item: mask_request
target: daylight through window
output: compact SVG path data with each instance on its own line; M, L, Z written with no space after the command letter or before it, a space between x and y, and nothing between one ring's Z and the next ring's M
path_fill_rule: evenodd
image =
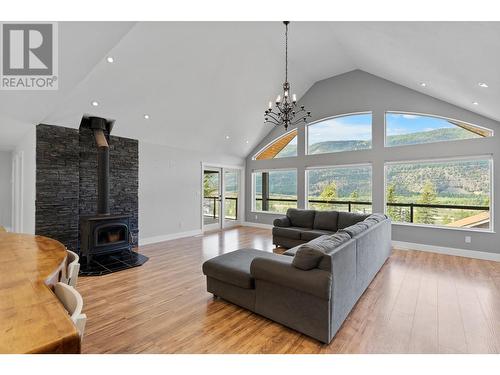
M488 158L467 160L450 160L392 163L386 165L386 212L394 222L398 222L433 225L458 228L491 229L490 215L491 209L491 180L492 160Z
M281 213L285 213L288 208L297 208L297 170L271 170L269 171L259 171L253 173L254 207L254 211L259 211Z
M368 165L360 166L343 166L324 168L315 168L307 171L308 201L308 207L312 209L345 211L363 213L371 213L372 209L372 168Z

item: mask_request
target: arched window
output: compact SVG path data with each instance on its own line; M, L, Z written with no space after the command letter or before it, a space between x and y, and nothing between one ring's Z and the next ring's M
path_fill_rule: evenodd
M334 117L313 123L307 127L307 153L311 155L316 154L330 153L346 151L352 151L370 149L372 146L372 115L370 111L369 113L359 113L343 115Z
M493 135L493 131L489 129L461 121L435 116L411 113L395 112L386 112L385 119L386 132L385 145L387 147L422 144L436 142L489 137Z
M277 158L290 157L297 156L297 129L294 129L274 141L256 154L254 158L256 160L264 160Z

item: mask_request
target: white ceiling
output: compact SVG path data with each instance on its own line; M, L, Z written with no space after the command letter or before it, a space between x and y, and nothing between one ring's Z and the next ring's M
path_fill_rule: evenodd
M263 112L267 103L278 94L284 78L283 43L283 26L278 22L155 22L131 23L61 23L59 27L60 90L53 92L0 92L0 147L11 147L31 125L45 123L77 128L84 113L116 119L114 134L185 149L201 150L243 157L270 131L269 125L263 124ZM500 60L500 23L314 22L294 22L290 25L289 76L293 90L300 98L316 81L356 69L360 69L500 121L500 76L497 71ZM105 61L106 56L113 56L115 61L112 65ZM485 89L478 86L478 82L487 82L490 87ZM91 100L98 100L100 107L91 107ZM429 84L424 89L418 84L423 81ZM150 115L149 121L142 118L145 113ZM471 105L478 100L479 106Z

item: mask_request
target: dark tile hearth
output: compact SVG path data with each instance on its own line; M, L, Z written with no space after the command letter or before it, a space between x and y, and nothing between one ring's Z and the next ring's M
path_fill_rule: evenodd
M134 251L125 251L120 253L97 255L93 257L91 262L88 266L85 259L81 259L80 275L87 276L98 276L107 274L143 265L149 258L141 254Z

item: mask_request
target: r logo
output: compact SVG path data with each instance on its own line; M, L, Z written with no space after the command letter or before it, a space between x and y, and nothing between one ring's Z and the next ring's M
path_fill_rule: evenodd
M3 69L2 74L5 76L44 76L53 75L54 46L53 29L53 24L49 23L45 24L3 24L2 35L2 63Z

